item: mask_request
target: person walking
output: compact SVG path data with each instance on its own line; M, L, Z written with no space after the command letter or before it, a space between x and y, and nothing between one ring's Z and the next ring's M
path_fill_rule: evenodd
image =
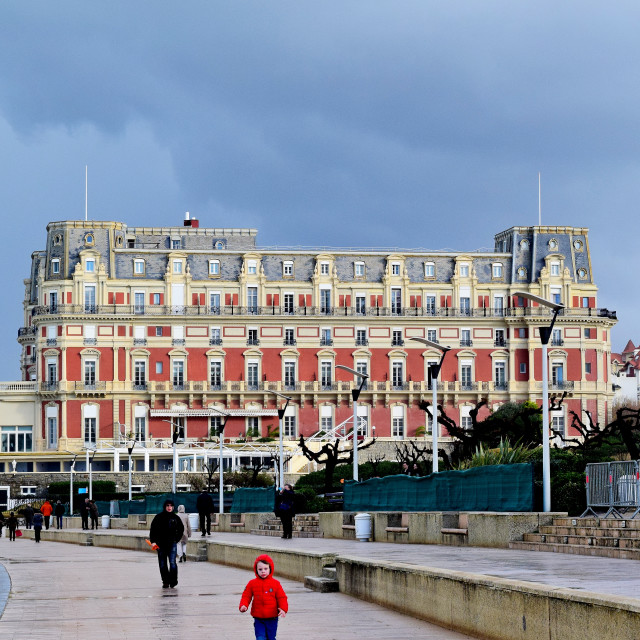
M31 530L34 516L34 510L31 505L27 504L23 509L22 512L24 516L25 520L25 528Z
M214 510L214 504L211 496L205 488L199 495L196 502L196 506L199 516L199 525L202 536L210 535L211 531L211 515Z
M292 524L295 513L295 496L293 488L290 484L285 484L277 496L276 507L275 513L280 519L282 524L283 532L282 539L292 539Z
M33 525L35 537L35 543L39 543L41 539L41 532L44 518L42 514L38 512L34 514L33 521Z
M178 583L178 571L176 559L177 545L184 533L184 527L181 520L174 511L174 502L169 499L164 502L163 510L155 516L151 524L149 539L152 544L152 549L157 550L158 561L163 588L174 588Z
M52 515L53 508L51 504L47 498L40 509L40 511L43 515L45 528L48 530L49 529L50 519L51 513Z
M63 529L63 518L65 511L65 507L60 500L57 500L54 511L55 519L56 517L56 525L58 529Z
M187 558L186 552L188 539L192 534L192 530L188 515L186 514L184 505L179 505L177 514L181 521L184 527L184 533L177 546L177 555L179 559L179 562L186 562Z
M91 521L91 529L98 529L98 523L99 511L97 506L94 500L89 500L89 513Z
M7 527L9 532L9 537L10 541L15 541L16 537L16 531L18 527L18 521L13 511L11 511L9 517L6 522Z
M276 640L278 618L284 618L288 611L288 602L286 594L279 581L274 578L274 563L270 556L264 554L257 557L254 563L255 578L249 581L242 594L239 609L242 613L246 612L251 604L251 615L254 619L254 630L256 640Z
M88 530L89 526L88 527L89 516L89 499L85 497L84 501L81 501L79 507L79 513L80 511L82 530Z

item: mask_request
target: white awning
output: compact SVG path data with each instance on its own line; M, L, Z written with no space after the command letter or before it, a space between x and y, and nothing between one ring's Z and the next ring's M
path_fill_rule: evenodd
M248 409L226 409L223 411L217 411L213 409L180 409L176 410L164 409L150 409L150 417L203 417L218 416L224 414L228 414L232 417L257 417L262 416L277 417L278 413L277 409L258 409L254 410Z

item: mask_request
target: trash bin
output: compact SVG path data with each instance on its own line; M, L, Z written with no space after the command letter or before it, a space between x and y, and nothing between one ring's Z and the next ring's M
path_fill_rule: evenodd
M102 522L102 528L105 529L109 529L110 527L110 516L106 515L102 515L104 516L101 516Z
M198 530L199 526L199 515L196 513L191 513L187 515L189 516L188 517L191 528L193 534L194 533Z
M355 521L355 536L358 541L370 541L372 536L372 528L371 515L366 513L360 513L355 515L354 519Z

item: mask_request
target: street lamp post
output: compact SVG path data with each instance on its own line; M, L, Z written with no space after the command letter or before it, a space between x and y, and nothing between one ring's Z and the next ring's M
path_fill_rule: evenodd
M283 476L283 421L289 402L291 398L283 394L271 390L270 393L286 400L285 407L282 409L278 408L279 426L279 474L278 483L280 488L284 485Z
M344 370L354 375L361 380L358 388L352 389L353 409L353 481L359 481L358 456L358 426L357 403L360 394L369 376L344 365L336 365L335 368Z
M550 461L549 422L549 400L548 377L548 345L558 313L564 308L563 304L553 302L527 292L516 291L513 295L522 297L552 310L553 314L550 325L539 327L539 331L542 348L542 404L543 414L542 435L543 457L543 512L551 512Z
M441 352L442 355L439 363L430 365L431 374L432 396L432 472L437 474L439 470L438 463L438 439L439 431L437 419L438 414L437 401L437 380L446 355L450 349L435 342L419 337L411 337L408 339L418 342Z
M170 420L162 420L165 422L169 423L172 427L172 492L175 496L176 492L176 483L177 455L177 450L176 446L179 435L177 424Z
M69 515L72 516L73 514L73 476L75 463L77 458L78 454L73 454L72 452L66 451L74 456L70 466L70 506Z
M128 499L130 503L132 499L132 452L134 448L136 443L134 438L131 442L130 446L127 447L128 451L128 470L129 482ZM174 491L175 494L175 488Z
M88 472L89 482L89 499L92 500L92 463L93 459L96 455L97 449L92 449L86 448L86 468ZM90 451L93 451L92 455L90 456Z
M211 408L225 418L218 431L219 441L219 514L224 514L224 509L223 492L224 488L223 471L223 435L225 427L230 415L219 410L214 407Z

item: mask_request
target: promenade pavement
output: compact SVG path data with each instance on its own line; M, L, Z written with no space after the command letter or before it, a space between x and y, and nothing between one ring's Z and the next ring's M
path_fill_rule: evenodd
M179 564L179 586L174 590L162 590L155 554L97 547L89 547L46 541L46 530L40 544L24 538L11 542L5 537L0 538L0 612L4 604L3 593L9 596L0 620L0 637L4 640L128 640L214 637L218 640L247 640L254 637L250 615L237 612L240 594L253 573L204 562ZM338 593L322 594L306 590L300 582L281 580L289 598L291 612L279 625L278 640L348 640L364 638L368 640L461 640L468 637ZM289 541L262 538L257 536L215 534L210 539L228 538L239 542L250 537L255 541L278 545ZM145 532L117 531L125 535L141 535ZM311 547L310 541L304 540L305 547Z

